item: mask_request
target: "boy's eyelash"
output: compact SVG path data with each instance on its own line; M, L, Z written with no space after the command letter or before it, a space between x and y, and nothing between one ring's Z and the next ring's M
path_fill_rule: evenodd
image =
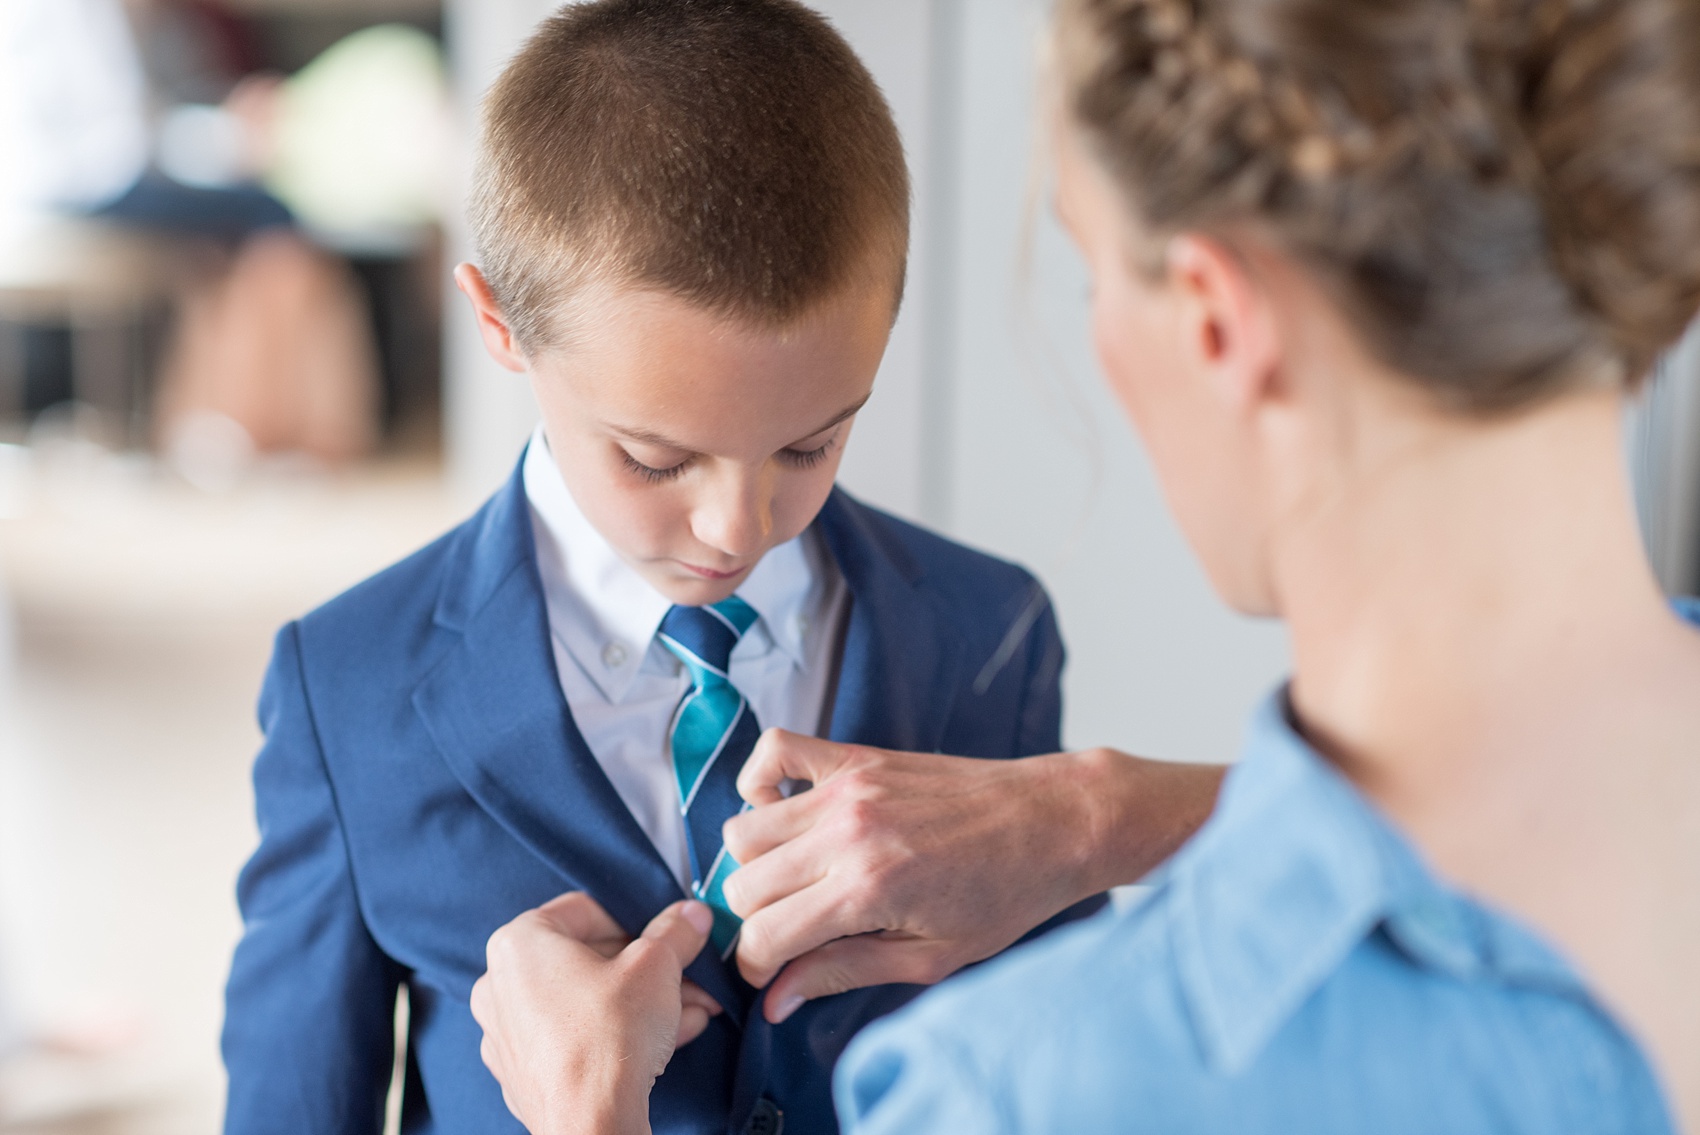
M782 457L789 463L798 468L808 468L820 463L833 447L836 437L816 449L805 451L786 449L781 451Z
M622 448L621 455L627 469L650 483L661 483L673 480L683 473L690 463L688 459L670 467L659 469L639 462Z
M690 463L688 459L668 468L656 468L638 461L622 448L620 452L624 464L629 471L651 483L662 483L676 479L687 469ZM787 449L780 451L780 456L788 463L798 468L809 468L815 466L826 457L836 442L835 438L814 449L806 451Z

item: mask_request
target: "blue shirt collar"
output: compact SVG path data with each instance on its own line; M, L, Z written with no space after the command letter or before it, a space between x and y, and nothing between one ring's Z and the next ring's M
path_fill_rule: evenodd
M1573 969L1531 933L1448 887L1430 872L1413 848L1354 787L1302 739L1291 724L1284 689L1268 698L1251 720L1240 763L1230 772L1214 817L1172 863L1168 877L1179 977L1201 1048L1212 1067L1229 1075L1248 1067L1277 1031L1361 943L1380 934L1412 964L1463 979L1538 986L1586 994Z

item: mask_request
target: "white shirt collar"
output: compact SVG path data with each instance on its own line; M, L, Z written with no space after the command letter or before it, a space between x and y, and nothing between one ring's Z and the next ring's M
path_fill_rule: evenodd
M533 513L538 559L552 631L610 702L622 701L650 653L661 621L673 604L628 565L584 515L568 489L551 454L543 427L539 424L526 451L521 477ZM803 535L769 550L736 593L761 616L739 648L778 648L801 670L808 667L804 640L812 630L827 631L810 625L825 600L827 581L836 575L828 553L811 527ZM664 662L676 665L669 654Z

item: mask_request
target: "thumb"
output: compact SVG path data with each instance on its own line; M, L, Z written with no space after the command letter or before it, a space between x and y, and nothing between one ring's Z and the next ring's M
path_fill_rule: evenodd
M684 969L695 959L706 943L713 924L713 913L707 905L693 900L673 904L658 914L646 927L641 936L644 940L666 947L674 956L680 969Z
M819 785L848 760L853 747L771 727L764 732L737 776L737 789L744 800L755 806L775 803L782 799L780 785L787 780L800 780Z

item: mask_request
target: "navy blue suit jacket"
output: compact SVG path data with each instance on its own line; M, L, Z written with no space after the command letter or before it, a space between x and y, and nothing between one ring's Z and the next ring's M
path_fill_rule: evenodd
M261 843L238 883L245 928L229 979L223 1049L231 1080L226 1128L231 1135L377 1133L394 1058L393 1023L398 987L406 983L411 1000L403 1131L493 1134L521 1131L479 1055L480 1032L467 1006L492 931L566 890L585 890L633 934L682 892L586 747L559 690L524 490L518 474L474 516L448 535L281 631L259 706L265 741L253 769ZM816 521L852 594L829 733L836 740L900 749L1007 759L1059 748L1061 644L1047 598L1026 572L898 521L835 491ZM656 1133L739 1132L762 1096L782 1110L789 1132L833 1132L830 1070L854 1032L917 994L915 986L885 986L818 1000L776 1028L765 1023L733 967L703 952L687 973L727 1009L700 1038L677 1053L651 1096ZM1088 913L1094 901L1053 920Z

